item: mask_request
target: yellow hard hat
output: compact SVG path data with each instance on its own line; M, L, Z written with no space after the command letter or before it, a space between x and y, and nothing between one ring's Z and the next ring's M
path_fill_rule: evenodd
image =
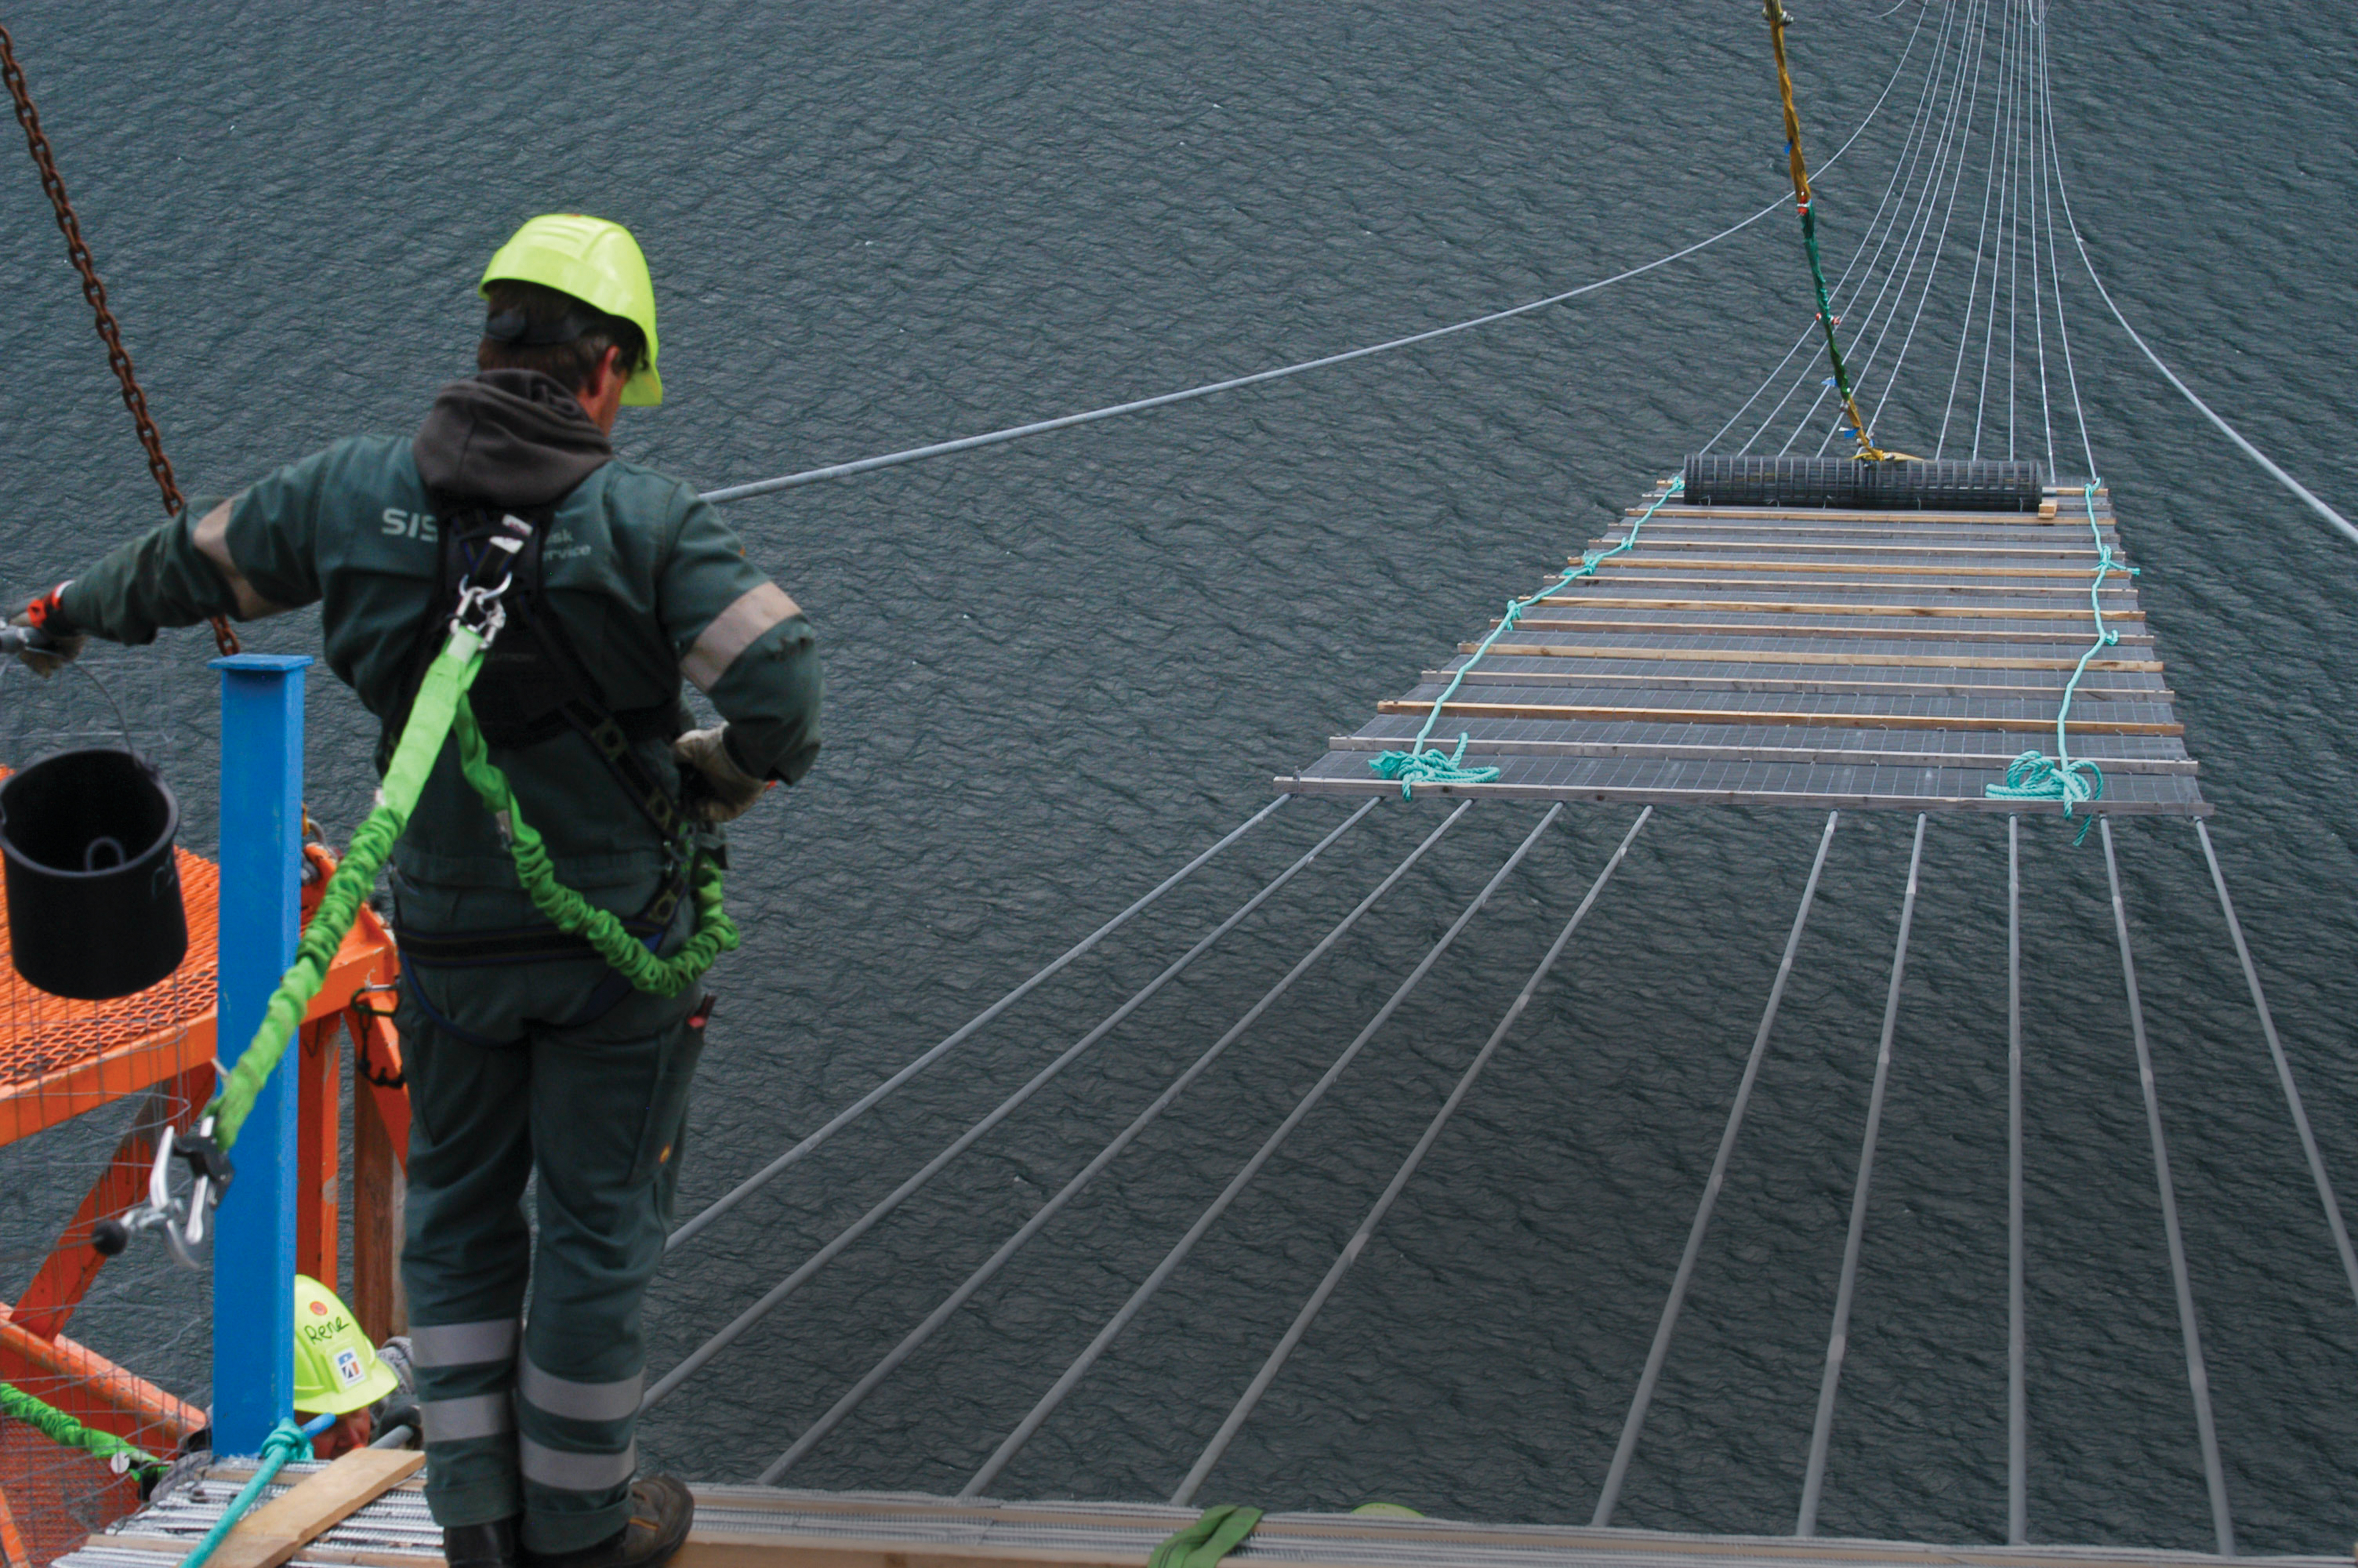
M656 311L651 277L643 254L632 234L618 223L579 214L546 214L530 219L494 254L483 275L478 292L497 279L528 282L554 288L639 326L646 340L646 362L625 383L621 402L628 406L654 406L662 401L662 383L657 368Z
M317 1281L299 1274L295 1277L295 1383L293 1405L297 1412L342 1414L366 1407L395 1390L399 1382L395 1373L376 1355L373 1346L338 1297Z

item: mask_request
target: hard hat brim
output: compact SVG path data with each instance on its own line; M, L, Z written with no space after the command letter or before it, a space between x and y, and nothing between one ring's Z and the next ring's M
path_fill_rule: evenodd
M341 1415L368 1407L395 1391L399 1386L398 1377L382 1361L372 1357L372 1368L358 1385L320 1394L299 1392L292 1404L299 1413L313 1415L327 1413Z

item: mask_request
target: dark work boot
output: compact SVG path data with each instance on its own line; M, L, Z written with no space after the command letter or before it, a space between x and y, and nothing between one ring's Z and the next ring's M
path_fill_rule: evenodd
M444 1528L443 1534L444 1554L449 1568L518 1568L520 1562L518 1519L512 1517L489 1523Z
M660 1568L680 1549L688 1535L694 1514L694 1500L683 1483L666 1476L637 1478L631 1487L631 1517L621 1531L590 1546L564 1553L525 1553L524 1561L533 1568Z

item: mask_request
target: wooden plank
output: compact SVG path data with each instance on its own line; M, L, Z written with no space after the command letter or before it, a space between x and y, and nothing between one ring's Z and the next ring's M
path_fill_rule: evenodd
M1486 737L1476 742L1485 756L1521 755L1707 762L1715 761L1842 766L1946 767L2001 770L2017 757L2017 752L1961 753L1841 749L1833 747L1777 747L1664 742L1512 740ZM2200 773L2199 761L2184 756L2170 758L2093 758L2106 773L2193 775ZM1328 738L1330 752L1378 752L1403 748L1409 737L1357 735Z
M1837 574L1847 576L1951 577L1997 578L2029 579L2074 579L2084 586L2093 575L2093 569L2060 567L1921 564L1889 564L1736 558L1655 559L1630 553L1600 564L1613 568L1617 575L1631 570L1718 571L1750 573ZM2108 567L2106 578L2134 576L2127 567ZM1569 558L1576 565L1580 557Z
M1741 676L1685 676L1657 672L1601 673L1576 671L1496 671L1477 666L1465 673L1465 686L1623 687L1641 691L1725 691L1889 697L1952 697L2037 701L2060 700L2064 683L2043 686L1982 684L1930 680L1900 682ZM2077 696L2091 700L2167 703L2175 696L2167 688L2082 687ZM1456 671L1420 671L1420 680L1438 687L1456 678Z
M2052 732L2055 720L2031 716L2022 718L1776 712L1524 703L1494 703L1452 700L1443 705L1443 712L1472 718L1604 720L1631 722L1996 732ZM2073 719L2067 725L2070 733L2131 735L2183 736L2184 727L2177 722ZM1378 712L1426 714L1435 707L1432 700L1388 699L1378 703Z
M1820 581L1803 584L1779 579L1767 574L1660 575L1656 572L1612 571L1608 577L1603 569L1589 580L1603 586L1663 587L1679 586L1893 592L1901 585L1869 581ZM1917 580L1905 584L1906 591L1918 594L1979 594L2021 599L2055 599L2085 602L2091 589L2082 583L1945 582ZM2115 598L2133 598L2135 588L2106 586L2097 590Z
M2017 814L2061 814L2061 803L1989 798L1985 795L1949 796L1809 790L1777 792L1617 786L1491 784L1420 784L1419 792L1444 795L1555 801L1576 800L1606 804L1682 806L1755 805L1834 809L1880 809ZM1398 781L1290 777L1281 775L1271 782L1287 792L1358 796L1398 791ZM2215 809L2209 802L2139 802L2106 800L2102 807L2104 816L2210 816Z
M1509 643L1492 644L1489 655L1822 665L1964 669L2067 671L2079 667L2077 659L1864 654L1860 653L1714 650L1693 648ZM2089 660L2088 670L2163 674L2167 667L2160 660ZM1457 651L1470 655L1481 650L1479 643L1464 643Z
M1740 521L1767 521L1925 522L2053 526L2067 525L2087 526L2088 514L2084 507L2070 511L2060 505L2052 519L2029 512L1960 512L1839 510L1835 509L1703 507L1664 505L1651 510L1654 516ZM1628 507L1624 514L1634 517L1647 514L1648 506ZM2079 501L2078 492L2068 492L2071 501Z
M1911 541L1860 543L1851 538L1787 542L1748 535L1733 540L1662 537L1650 532L1642 537L1644 549L1725 550L1736 546L1750 550L1924 557L2013 557L2046 560L2077 558L2095 559L2098 552L2092 547L2033 546L1992 542L1964 546L1932 546ZM1620 546L1622 540L1599 538L1587 541L1589 548L1609 548ZM1567 557L1568 561L1578 561L1580 557Z
M1951 617L1993 619L2088 621L2088 611L2041 607L1983 608L1919 605L1863 605L1855 603L1681 598L1651 598L1549 594L1536 601L1542 606L1587 606L1736 612L1874 615L1891 617ZM2143 621L2146 613L2136 608L2105 611L2107 620Z
M2083 645L2091 639L2087 631L2063 629L2000 631L1916 626L1883 627L1796 623L1754 623L1525 619L1519 621L1517 630L1642 634L1686 634L1728 637L1811 637L1930 641L1964 644L2021 643L2050 643ZM2152 645L2150 633L2128 633L2119 638L2121 645ZM1500 622L1494 617L1488 624L1495 628Z
M280 1568L314 1539L417 1472L426 1464L423 1452L362 1448L345 1454L247 1516L231 1530L209 1561L210 1568Z

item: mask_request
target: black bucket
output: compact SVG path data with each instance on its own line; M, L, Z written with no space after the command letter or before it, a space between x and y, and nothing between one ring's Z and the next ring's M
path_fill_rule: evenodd
M92 748L51 755L0 783L0 853L5 855L6 903L13 965L28 984L56 996L97 1000L130 995L162 980L179 965L188 946L187 923L174 844L178 816L177 801L155 770L128 750Z

